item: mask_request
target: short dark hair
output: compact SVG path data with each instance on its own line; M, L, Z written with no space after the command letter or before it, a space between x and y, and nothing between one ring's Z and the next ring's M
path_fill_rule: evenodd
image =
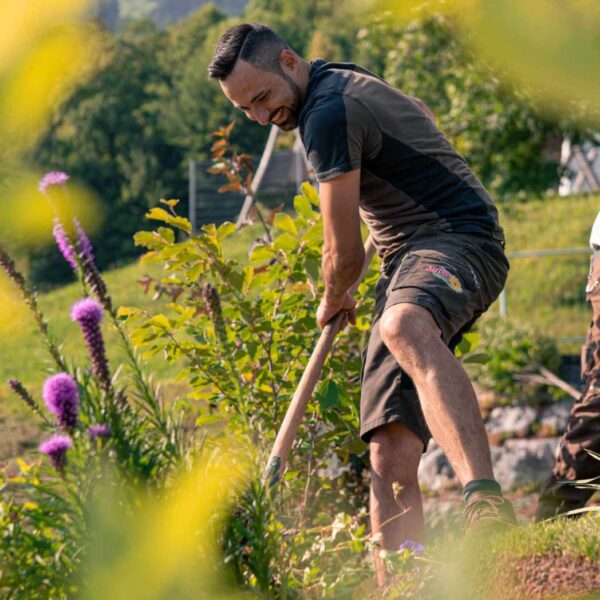
M230 28L222 35L217 44L213 58L208 68L209 77L223 81L232 71L238 59L242 59L256 67L266 71L282 73L279 57L282 50L290 48L270 27L257 23L243 23Z

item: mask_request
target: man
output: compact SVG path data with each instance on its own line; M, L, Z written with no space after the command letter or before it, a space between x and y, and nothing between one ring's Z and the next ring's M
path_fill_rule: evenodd
M586 342L582 350L582 374L584 382L584 392L578 401L574 403L566 430L559 444L556 461L552 474L543 486L536 513L536 520L540 521L576 509L583 508L594 493L593 489L576 487L573 482L600 477L600 460L589 453L588 450L600 455L600 212L594 223L590 239L590 246L593 251L586 290L587 300L592 304L592 320L589 328Z
M489 447L474 391L462 367L449 348L500 293L508 271L497 212L485 189L435 126L431 113L421 101L408 97L368 71L350 63L305 62L268 27L258 24L241 24L230 29L220 38L208 74L219 81L226 96L251 119L267 126L271 122L287 132L297 127L319 182L324 235L322 270L326 288L316 316L321 328L341 310L353 321L355 303L347 291L360 272L364 257L359 218L366 221L384 266L377 288L376 312L363 363L360 436L369 444L372 470L371 527L386 549L397 549L403 540L423 541L423 513L416 469L432 433L445 452L465 490L469 528L491 523L504 526L515 522L514 513L493 476ZM395 496L393 483L400 483L400 497ZM399 517L398 502L409 510Z

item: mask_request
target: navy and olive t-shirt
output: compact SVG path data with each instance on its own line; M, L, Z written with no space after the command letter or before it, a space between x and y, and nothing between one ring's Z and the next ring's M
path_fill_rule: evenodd
M498 221L498 213L488 193L460 155L412 99L362 67L349 63L330 63L318 59L313 61L304 104L299 119L300 135L319 182L325 182L341 174L361 168L360 212L372 235L378 252L385 262L402 249L412 235L429 228L451 232L485 234L503 242L503 232Z

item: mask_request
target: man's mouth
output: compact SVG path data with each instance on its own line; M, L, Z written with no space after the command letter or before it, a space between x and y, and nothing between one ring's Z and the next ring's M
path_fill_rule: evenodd
M281 107L274 113L273 114L270 120L273 124L277 125L281 125L284 120L285 111L285 107Z

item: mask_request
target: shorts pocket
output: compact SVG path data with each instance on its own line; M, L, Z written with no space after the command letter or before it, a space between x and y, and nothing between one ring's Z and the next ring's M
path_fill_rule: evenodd
M406 287L418 287L426 290L430 288L435 289L443 286L456 293L467 291L474 292L480 288L479 278L472 266L466 259L450 257L438 250L415 250L407 254L394 275L388 289L395 290Z

